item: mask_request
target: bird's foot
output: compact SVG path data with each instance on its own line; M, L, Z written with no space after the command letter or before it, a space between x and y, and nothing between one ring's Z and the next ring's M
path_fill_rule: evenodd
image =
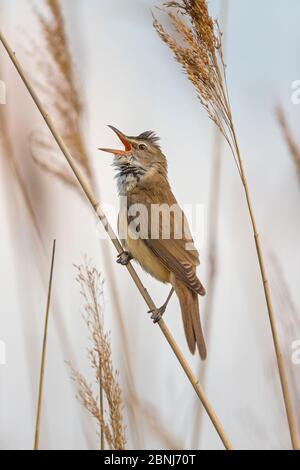
M130 253L124 251L118 255L117 258L117 263L123 265L121 266L125 266L129 264L129 263L133 258Z
M172 288L165 302L160 308L156 308L148 311L148 313L152 313L151 318L152 319L154 323L158 323L162 318L165 312L169 302L174 292L174 288Z
M164 314L166 309L166 305L163 305L162 307L154 309L148 311L148 313L152 313L151 318L152 319L154 324L159 322L162 318Z

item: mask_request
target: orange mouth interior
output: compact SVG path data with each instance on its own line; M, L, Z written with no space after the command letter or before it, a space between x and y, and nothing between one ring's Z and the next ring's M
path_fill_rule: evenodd
M124 134L114 127L113 126L109 126L116 134L117 135L124 146L124 150L115 149L107 148L100 148L99 150L110 153L115 155L124 156L130 155L132 151L132 146L131 144Z

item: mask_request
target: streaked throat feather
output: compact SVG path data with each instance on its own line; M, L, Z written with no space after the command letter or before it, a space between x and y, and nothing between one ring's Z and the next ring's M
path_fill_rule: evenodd
M133 164L129 161L125 161L121 163L117 161L112 164L118 170L115 177L117 182L118 191L119 195L126 196L128 192L135 188L138 183L140 182L141 178L145 175L146 171L143 167Z

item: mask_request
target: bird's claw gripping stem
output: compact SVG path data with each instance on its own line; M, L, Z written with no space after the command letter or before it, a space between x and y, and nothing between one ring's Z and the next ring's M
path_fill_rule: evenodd
M173 286L164 304L159 308L155 308L151 310L148 311L148 313L152 313L151 318L152 319L154 324L159 322L162 318L165 312L169 302L174 292L174 289Z
M129 264L129 263L133 258L130 253L124 251L118 255L117 258L117 263L123 265L121 266L125 266Z
M166 306L162 306L162 307L154 309L148 311L148 313L152 313L151 318L152 319L154 324L159 322L162 319L164 312L165 314Z

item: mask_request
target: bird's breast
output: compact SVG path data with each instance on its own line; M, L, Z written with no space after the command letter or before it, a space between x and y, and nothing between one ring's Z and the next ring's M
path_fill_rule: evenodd
M165 283L169 282L170 278L170 271L166 269L159 259L147 245L143 239L137 237L136 231L131 230L130 225L128 223L127 210L120 209L118 227L120 237L125 248L141 266L147 272L158 280Z

